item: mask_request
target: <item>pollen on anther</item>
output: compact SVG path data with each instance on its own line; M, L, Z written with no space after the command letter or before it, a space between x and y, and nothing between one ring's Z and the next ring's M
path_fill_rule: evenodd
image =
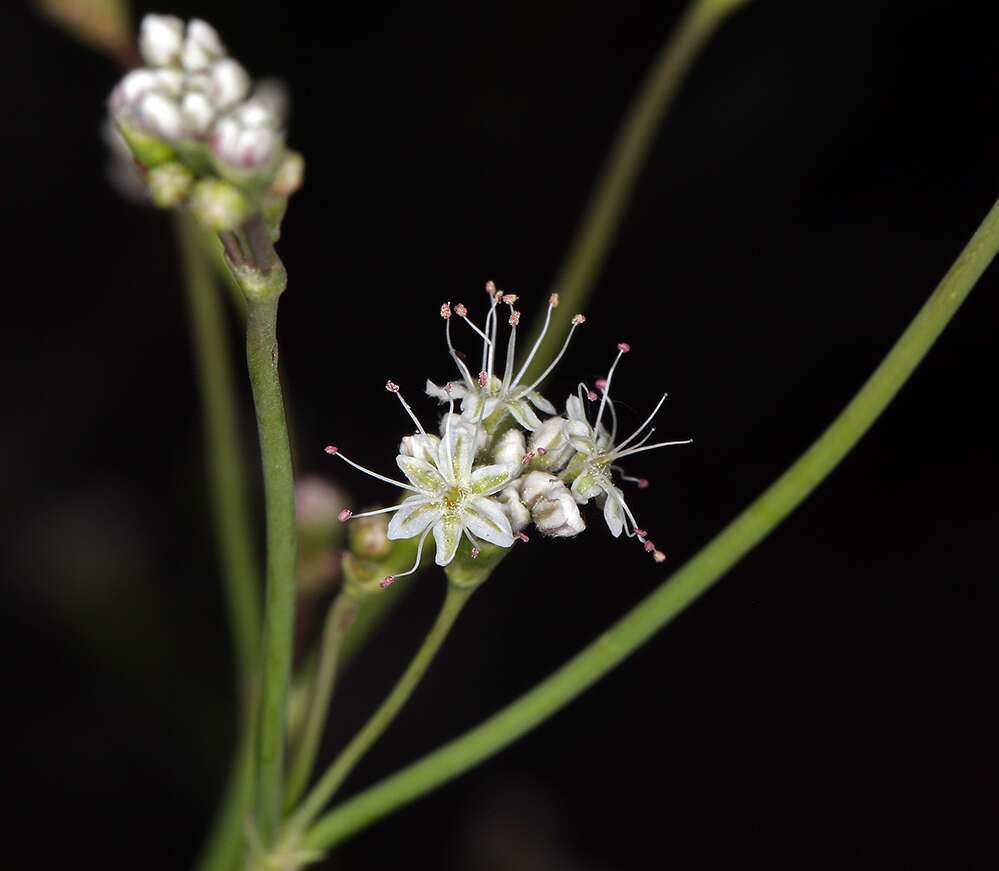
M626 342L618 343L617 347L620 352L625 353L629 352L631 349L630 345Z
M516 309L512 310L508 321L510 326L518 326L521 315L521 311L515 310Z
M667 558L664 552L657 550L653 554L653 559L658 563L662 563Z
M478 379L478 383L480 387L485 387L488 381L488 372L484 370L479 372Z
M637 481L637 487L640 489L645 489L649 487L649 480L644 478Z
M545 456L548 452L546 448L542 447L538 447L537 450L537 454L540 456Z
M595 386L600 390L605 390L607 386L607 380L602 378L600 379L596 379Z
M599 397L594 391L590 390L587 393L587 397L589 401L594 401Z
M532 461L536 454L532 451L524 455L522 459L522 464L526 465Z
M496 287L495 283L491 280L486 282L485 287L486 292L492 296L496 293Z
M519 539L524 542L529 542L529 538L523 531L515 533L515 536Z
M511 305L513 305L519 298L517 294L508 293L504 293L502 297L502 302Z
M385 389L390 392L398 393L400 389L399 386L392 381L388 380L385 385Z
M571 323L573 325L579 325L585 322L586 319L584 315L580 314L577 314L572 318Z
M558 307L559 303L559 295L557 292L551 294L549 300L549 305L552 309Z
M389 575L382 580L379 585L383 589L391 585L395 580L395 576Z
M452 391L452 385L451 383L447 383L443 386L443 391L444 389L445 393L450 394Z
M478 557L480 553L480 551L478 547L472 547L470 554L471 552L471 557L474 559Z
M446 319L450 318L451 314L451 309L449 303L444 303L441 307L440 313L442 318Z
M634 530L635 534L640 540L644 540L648 535L647 531L640 529L636 527Z
M454 312L460 317L464 318L467 314L467 308L463 304L459 303L454 306Z
M644 544L644 550L647 552L653 552L655 549L655 545L651 540L647 540Z
M330 455L336 455L339 449L334 445L330 445L325 447L324 451Z
M345 508L337 514L339 522L345 522L352 517L352 510Z

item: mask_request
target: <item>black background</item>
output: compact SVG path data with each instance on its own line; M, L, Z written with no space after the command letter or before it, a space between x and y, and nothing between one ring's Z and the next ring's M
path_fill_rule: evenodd
M595 688L515 746L351 841L322 867L581 870L742 867L994 868L999 757L996 655L994 340L999 278L993 268L876 427L804 506L706 596ZM195 853L223 775L232 730L228 646L204 493L195 381L168 220L120 199L106 183L97 128L116 69L22 9L4 9L5 118L3 456L3 777L0 867L183 869ZM791 462L844 405L914 314L999 193L999 62L989 3L756 0L723 28L689 78L653 150L575 343L550 386L554 398L603 373L620 339L633 344L615 382L625 418L636 421L668 389L658 432L696 444L642 456L653 485L630 504L677 567ZM392 494L322 455L330 441L386 473L407 423L381 385L391 376L428 419L423 379L451 377L437 312L445 298L480 308L486 278L521 296L527 311L544 300L618 121L681 3L380 4L344 10L302 3L177 3L169 12L207 17L253 74L285 76L295 97L288 141L307 156L308 184L293 200L279 248L291 274L280 323L299 471L329 475L369 503ZM531 541L476 596L419 693L347 785L351 792L476 723L551 671L654 587L663 574L634 544L611 539L597 514L576 541ZM442 585L429 571L338 690L338 717L323 755L327 759L381 698L432 620ZM257 449L247 411L246 453Z

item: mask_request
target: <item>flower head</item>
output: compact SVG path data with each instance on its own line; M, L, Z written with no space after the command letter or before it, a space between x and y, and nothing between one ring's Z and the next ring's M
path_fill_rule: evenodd
M462 415L468 421L485 423L488 430L496 427L509 413L523 429L533 431L543 425L534 408L554 416L556 408L535 389L547 377L564 354L576 326L586 321L582 315L576 315L561 350L542 375L529 384L521 383L537 352L550 322L552 310L558 305L558 294L551 295L542 332L522 366L514 373L516 350L516 334L522 313L514 307L518 296L497 291L494 282L488 282L485 287L490 299L490 307L482 330L469 319L466 307L459 303L452 308L448 302L441 307L441 315L445 322L445 335L448 348L462 378L440 387L428 380L426 384L426 392L442 401L460 400ZM450 328L453 316L463 319L482 340L481 367L475 377L452 343ZM496 354L501 308L505 303L509 308L508 322L510 331L502 376L498 372Z

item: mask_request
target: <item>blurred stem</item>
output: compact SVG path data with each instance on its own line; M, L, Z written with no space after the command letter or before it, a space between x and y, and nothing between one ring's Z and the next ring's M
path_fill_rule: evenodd
M444 601L433 626L403 674L381 705L330 766L288 821L287 832L294 841L318 815L358 762L387 728L413 692L438 651L460 612L474 590L474 587L460 587L449 583Z
M256 285L247 293L247 358L257 420L263 473L266 508L267 583L265 600L257 758L256 825L262 844L271 846L280 816L284 748L285 714L291 671L294 626L296 557L297 553L292 464L279 376L276 325L280 291L263 294ZM261 269L262 281L267 280L270 271Z
M320 646L318 663L310 694L307 717L301 739L291 766L284 797L285 810L290 810L301 795L312 771L321 737L327 721L331 697L337 673L338 660L344 639L359 609L360 600L345 587L336 597L327 614Z
M244 696L253 678L261 625L257 558L255 553L245 485L246 470L239 434L237 393L232 372L225 316L211 264L207 260L201 231L189 214L179 210L173 215L186 287L198 376L211 501L217 535L239 685Z
M558 271L552 289L558 292L563 309L572 313L581 311L592 290L615 236L633 189L662 121L687 73L709 39L728 14L748 0L692 0L663 45L634 98L616 136L568 252ZM532 365L540 372L545 362L554 358L568 331L568 320L553 320ZM544 306L534 325L533 339L540 334L548 306ZM533 340L524 347L533 347ZM532 381L529 374L525 383Z
M923 307L869 379L824 433L783 475L667 581L546 680L478 726L337 807L317 821L306 833L301 845L307 849L327 849L494 754L551 716L617 665L717 581L803 501L862 437L903 385L949 321L999 249L999 206L997 202Z

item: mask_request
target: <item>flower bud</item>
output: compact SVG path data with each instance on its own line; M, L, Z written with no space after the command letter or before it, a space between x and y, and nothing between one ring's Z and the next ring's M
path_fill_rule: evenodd
M524 503L530 507L532 520L541 533L556 537L574 536L585 529L585 524L572 495L561 480L547 472L535 471L527 475L521 485L521 497Z
M531 433L528 443L528 451L535 455L531 467L548 471L557 471L566 465L574 449L566 442L564 431L565 419L558 417L550 417L541 426Z
M193 138L202 138L207 134L216 116L215 108L206 95L198 91L190 91L184 95L180 107L182 120L186 134Z
M356 557L362 560L376 562L386 558L394 544L388 539L387 534L389 519L387 515L382 514L365 517L360 517L350 522L348 530L348 539L350 552Z
M438 449L441 440L434 436L426 434L415 434L403 438L399 446L399 453L402 455L421 459L433 465L437 463Z
M526 450L525 438L523 432L515 427L506 431L498 440L493 450L493 458L495 463L505 466L510 470L511 476L518 474L523 465L523 461Z
M246 98L250 91L251 81L248 73L237 61L231 58L223 58L212 64L210 71L210 94L215 107L221 111L227 110Z
M271 195L283 198L287 198L301 187L304 179L304 159L300 153L287 150L272 180L268 191Z
M531 520L530 510L522 503L516 484L504 488L495 498L500 502L504 512L509 520L514 534L521 531Z
M451 434L453 435L461 431L471 437L476 436L476 454L485 447L487 440L487 435L483 427L467 421L458 414L446 414L442 416L440 424L440 430L442 437L449 424Z
M217 179L205 178L196 183L190 196L190 207L197 220L210 229L219 232L232 230L239 226L249 215L250 205L241 192L231 184Z
M217 120L213 129L211 143L212 151L222 172L226 170L260 170L272 162L279 152L282 143L279 135L274 131L266 127L245 127L231 114Z
M179 63L184 37L184 22L176 16L148 14L142 20L140 27L139 48L142 57L149 66L160 67L172 66Z
M213 61L223 57L226 53L225 47L221 42L217 33L209 24L199 19L191 19L188 24L186 35L181 55L181 63L185 70L192 72L202 72L207 70Z
M159 91L150 91L142 96L138 104L138 116L145 130L156 138L172 142L178 140L181 136L183 127L180 109L177 103L167 95Z
M159 165L149 170L146 179L150 198L155 205L161 208L169 208L179 205L187 196L194 182L194 176L182 163L171 161Z

